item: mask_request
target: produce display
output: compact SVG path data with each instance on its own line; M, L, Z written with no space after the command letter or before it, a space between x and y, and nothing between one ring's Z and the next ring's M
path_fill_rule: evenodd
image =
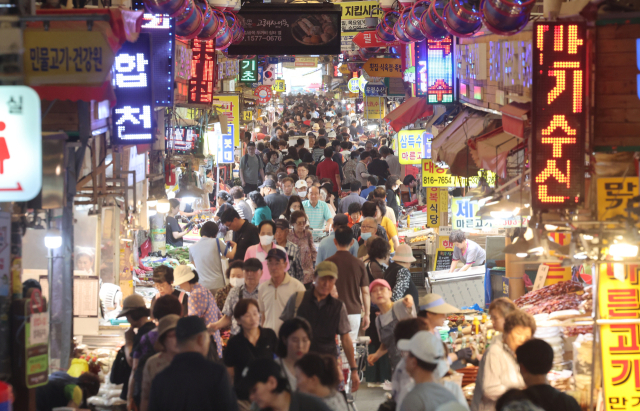
M567 337L574 337L580 335L593 333L593 325L586 325L582 326L575 326L565 327L564 332L564 336Z
M424 242L427 240L427 236L425 235L420 236L414 237L409 240L409 243L413 243Z
M167 244L166 247L166 252L167 256L172 258L178 261L179 265L184 265L189 264L189 251L187 247L174 247Z

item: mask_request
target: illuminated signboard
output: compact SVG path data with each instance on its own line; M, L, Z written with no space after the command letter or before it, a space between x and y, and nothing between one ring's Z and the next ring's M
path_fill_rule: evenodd
M240 81L248 83L254 83L258 82L258 73L257 58L247 59L240 60L239 68L240 72Z
M586 52L585 48L586 30L584 25L576 23L545 22L535 24L534 31L533 82L532 92L533 101L532 190L532 206L538 210L577 207L584 199L584 156L587 121L585 113L586 80L585 76L586 64Z
M359 79L357 78L353 78L349 80L348 84L348 88L350 92L354 93L358 93L359 91Z
M453 44L451 35L445 38L440 40L427 39L427 98L429 103L453 103Z
M215 67L216 65L215 48L214 40L204 41L194 40L192 44L192 52L191 77L189 81L189 87L188 102L192 104L207 104L212 103L216 73Z
M430 157L430 143L433 137L432 134L426 132L423 128L422 130L402 130L398 132L398 140L399 146L398 155L400 164L421 164L423 158L431 158ZM429 156L425 157L425 143L429 140Z
M175 19L171 18L167 15L157 15L145 13L141 32L149 34L151 39L152 51L150 64L153 78L152 91L154 102L156 106L172 106L174 93L173 86L174 82L175 66L174 62L175 48L174 42L175 36Z
M416 89L416 96L422 97L427 95L427 41L413 43L415 52L415 67Z
M134 144L151 142L153 135L153 115L152 72L150 63L151 47L150 35L142 32L135 43L125 42L116 56L114 65L113 86L117 101L112 113L114 133L111 141L115 144Z
M214 124L214 129L216 133L219 137L216 158L218 164L228 164L234 162L234 124L228 124L228 134L221 134L220 126L219 122Z

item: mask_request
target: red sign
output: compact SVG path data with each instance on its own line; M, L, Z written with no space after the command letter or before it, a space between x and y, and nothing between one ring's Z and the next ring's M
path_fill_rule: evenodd
M587 121L585 111L587 91L586 64L586 25L573 22L546 22L534 24L533 85L533 115L532 174L533 178L532 193L532 205L536 210L575 208L584 201L585 175L585 145Z
M374 31L359 32L352 40L353 42L361 48L386 47L402 46L402 44L398 41L390 42L391 43L381 41L376 35Z
M192 104L210 104L212 100L216 78L216 64L214 40L205 41L194 40L192 44L191 76L189 82L188 102Z
M257 87L254 92L254 96L258 97L258 103L260 104L264 104L271 100L272 94L272 90L271 86L262 85Z

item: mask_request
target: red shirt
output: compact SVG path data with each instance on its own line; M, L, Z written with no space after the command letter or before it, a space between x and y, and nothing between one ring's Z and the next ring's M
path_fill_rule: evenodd
M326 159L319 163L316 168L316 176L320 179L326 178L330 179L333 185L334 192L338 192L339 187L337 183L336 176L340 173L338 164L330 159Z

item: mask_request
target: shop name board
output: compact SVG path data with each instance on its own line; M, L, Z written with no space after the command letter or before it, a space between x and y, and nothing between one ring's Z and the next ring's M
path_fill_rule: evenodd
M247 83L253 83L258 82L259 78L258 71L257 58L251 59L244 59L240 60L239 66L240 72L240 81Z
M376 77L389 77L402 78L403 74L400 59L386 58L371 58L363 65L363 69L371 76Z
M285 80L275 80L275 82L273 86L272 87L274 92L286 92L286 85Z
M358 93L359 91L359 79L357 78L353 78L348 81L348 90L353 93Z
M216 160L218 164L229 164L234 162L234 141L235 129L233 124L228 124L227 128L228 134L221 134L220 123L214 123L214 129L218 137L218 147L216 155Z
M262 86L257 87L254 92L254 96L258 97L257 103L261 104L265 104L271 100L272 94L271 86L262 85Z
M375 96L384 97L386 94L386 86L382 84L366 84L365 89L365 95L368 96Z
M611 177L607 178L597 178L597 211L598 221L609 221L618 216L627 217L628 213L627 209L630 200L640 194L638 177Z
M532 204L535 210L543 210L565 208L576 208L584 201L585 163L585 145L587 121L584 108L585 102L587 79L585 75L586 68L586 28L584 24L574 23L546 22L534 24L533 86L532 91Z
M253 117L253 113L250 111L243 111L243 121L249 122L247 121L252 121Z
M342 9L341 20L341 32L359 31L367 28L365 18L372 17L381 18L384 13L378 1L355 1L351 2L343 2L339 3ZM355 36L358 33L354 33Z
M239 146L240 142L239 135L240 123L239 100L239 95L215 95L212 104L215 107L219 114L227 116L228 125L233 125L234 146Z
M151 53L151 41L149 33L140 33L138 40L134 43L125 42L120 49L115 59L113 84L117 101L112 114L114 133L111 140L115 144L136 144L152 142L154 126L152 82Z
M165 15L158 15L145 13L143 17L143 24L140 32L149 34L151 39L152 51L151 58L152 56L151 68L153 81L151 86L153 98L156 106L173 106L174 91L173 87L175 71L174 57L177 49L174 45L175 33L175 19Z
M431 152L430 153L431 141L433 138L432 134L428 133L423 129L419 130L402 130L398 132L398 155L400 164L421 164L424 158L430 158ZM424 151L427 146L429 147L428 153Z
M427 39L427 102L434 104L449 103L453 102L453 43L452 36L448 36L440 40Z
M189 81L189 93L188 98L190 104L208 104L212 102L214 89L214 85L216 81L216 73L215 69L216 63L215 48L215 44L214 40L204 41L194 40L192 44L192 62L191 77Z
M298 68L307 67L316 67L318 63L318 62L317 58L313 57L295 57L294 67Z
M451 207L452 213L451 219L452 221L452 228L455 230L459 229L462 230L479 230L493 228L502 228L519 227L528 223L529 217L491 218L483 218L476 215L480 207L479 202L470 200L473 197L462 197L460 198L453 198Z
M423 187L429 187L433 186L440 187L477 187L481 177L484 177L489 186L495 186L496 180L496 174L489 170L483 170L479 171L478 176L466 177L453 176L449 174L449 170L438 167L431 159L422 159L422 171Z
M385 115L385 104L384 99L376 98L377 97L371 98L365 96L364 101L364 114L367 119L382 119Z
M427 226L431 228L435 227L439 227L445 223L446 225L445 216L448 211L448 192L447 188L429 187L426 189L427 203Z

